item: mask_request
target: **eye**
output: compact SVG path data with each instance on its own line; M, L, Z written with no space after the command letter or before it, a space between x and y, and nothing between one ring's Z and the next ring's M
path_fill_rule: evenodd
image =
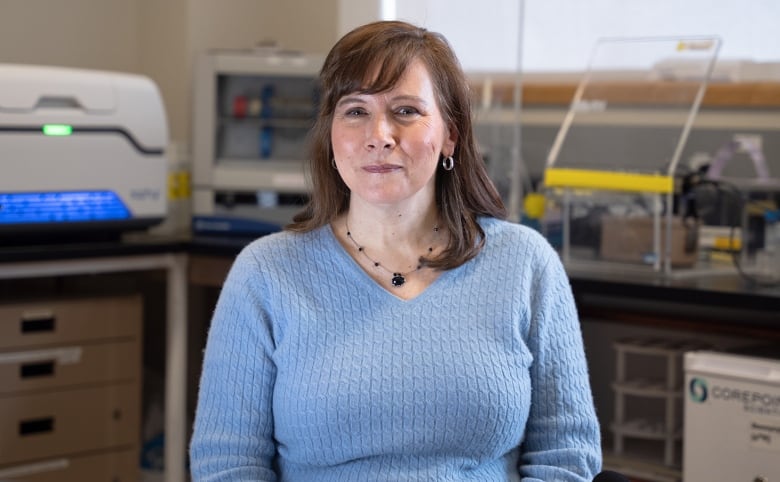
M406 116L416 115L420 113L419 110L413 107L409 106L404 106L397 109L396 110L397 115Z
M358 117L364 115L366 115L366 111L362 108L358 107L348 108L344 113L345 117Z

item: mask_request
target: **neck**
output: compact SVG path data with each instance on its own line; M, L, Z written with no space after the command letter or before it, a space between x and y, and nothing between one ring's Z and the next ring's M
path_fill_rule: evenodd
M351 245L351 253L361 265L370 270L370 274L384 284L388 283L397 288L405 286L408 275L418 272L425 266L426 260L435 254L434 243L439 241L440 228L436 225L426 230L429 234L430 238L426 241L422 235L418 241L403 244L403 240L399 238L399 242L385 247L380 253L387 255L384 260L375 254L369 254L374 248L359 241L353 232L349 222L349 215L344 216L344 235ZM424 240L428 246L421 254L415 254L415 249L423 249L418 247ZM390 276L382 279L377 270L385 273ZM392 264L388 264L387 259L391 259ZM380 252L378 246L375 252Z
M431 234L433 227L439 224L438 211L434 208L429 208L421 211L415 210L400 211L396 209L390 210L365 209L358 206L351 206L348 212L343 215L343 219L340 224L344 227L348 224L355 237L359 239L361 243L382 248L408 246L416 249L419 245L431 242Z

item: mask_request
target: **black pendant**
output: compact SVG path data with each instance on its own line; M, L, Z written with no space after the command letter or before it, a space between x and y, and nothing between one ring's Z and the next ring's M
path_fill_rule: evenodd
M404 276L399 273L394 273L394 274L391 281L393 286L398 287L402 286L405 282L406 281Z

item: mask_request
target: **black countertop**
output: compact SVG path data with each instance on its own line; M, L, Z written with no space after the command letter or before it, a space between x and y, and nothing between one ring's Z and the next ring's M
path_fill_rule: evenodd
M119 256L125 256L149 254L157 254L169 252L183 252L187 250L190 244L190 238L185 236L129 236L114 240L85 240L76 242L58 243L51 243L39 240L25 244L10 245L0 246L0 271L2 267L2 263L44 261Z
M597 307L602 309L655 311L669 315L718 320L737 320L748 317L750 324L780 328L780 286L759 286L735 274L702 275L678 277L654 274L638 276L634 273L623 273L614 271L570 269L569 274L577 301L582 308ZM192 236L187 235L169 236L127 235L118 240L108 241L93 241L58 244L37 243L18 246L0 246L0 271L3 263L136 255L176 252L206 256L233 257L252 239L244 238Z

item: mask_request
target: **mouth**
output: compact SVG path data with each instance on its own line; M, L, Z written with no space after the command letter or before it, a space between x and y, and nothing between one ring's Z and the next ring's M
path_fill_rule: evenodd
M402 167L394 164L375 164L371 165L365 166L364 165L363 170L369 173L376 173L381 174L394 172L402 169Z

